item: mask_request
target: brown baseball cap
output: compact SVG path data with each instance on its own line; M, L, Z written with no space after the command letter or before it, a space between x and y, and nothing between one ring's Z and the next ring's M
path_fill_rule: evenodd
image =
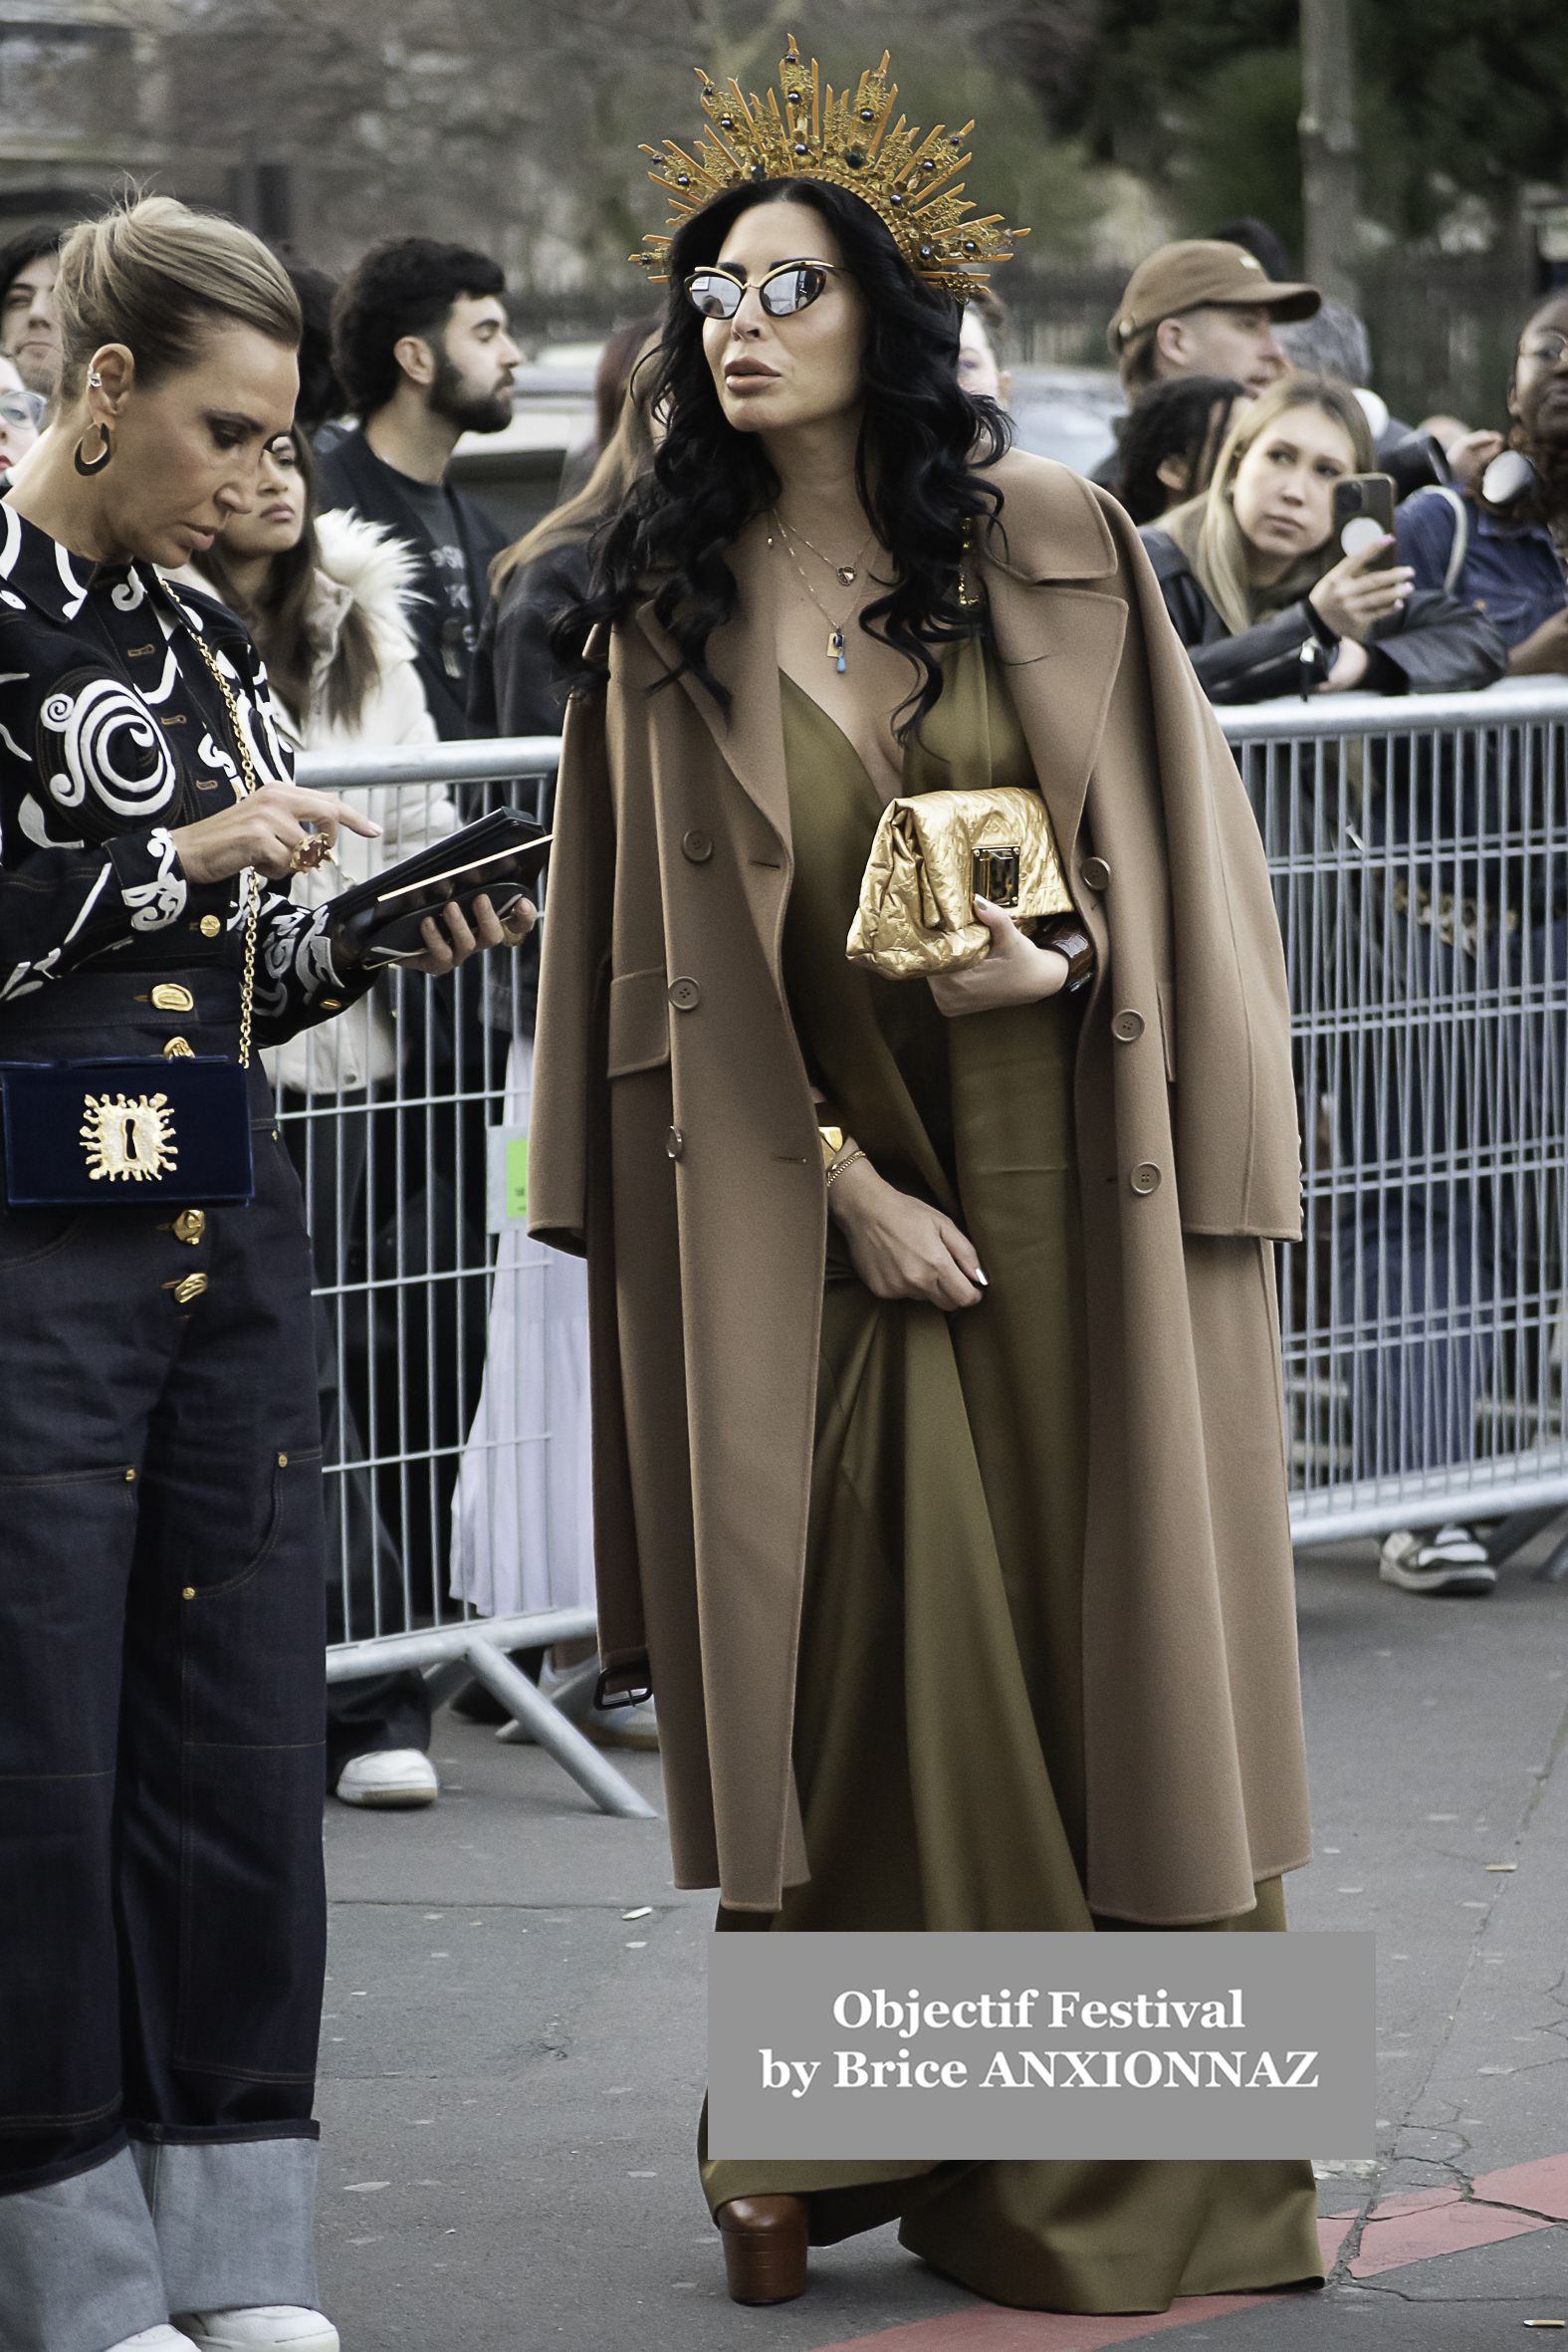
M1320 291L1309 285L1271 282L1258 259L1241 246L1218 240L1186 240L1165 245L1140 264L1134 272L1106 333L1110 351L1118 356L1135 336L1167 319L1209 304L1266 308L1277 321L1296 321L1311 317L1322 307Z

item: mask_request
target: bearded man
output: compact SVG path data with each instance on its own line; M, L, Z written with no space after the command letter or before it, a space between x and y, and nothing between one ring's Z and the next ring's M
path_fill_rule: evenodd
M509 335L504 273L491 258L457 245L412 237L385 242L367 253L336 293L333 314L334 362L359 427L321 453L322 503L385 526L411 548L418 565L411 620L428 708L443 740L468 735L467 700L474 647L489 598L487 573L504 537L478 505L450 487L445 478L452 451L463 432L500 433L512 420L511 382L522 355Z

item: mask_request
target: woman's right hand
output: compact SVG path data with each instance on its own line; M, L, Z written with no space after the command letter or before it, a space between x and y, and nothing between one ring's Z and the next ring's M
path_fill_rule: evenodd
M196 885L226 880L251 865L271 879L281 879L295 869L293 860L307 838L323 840L331 849L341 825L367 837L379 836L382 827L337 797L288 784L269 784L212 817L173 829L172 836L185 879ZM306 833L307 824L316 827L314 835Z
M1387 533L1353 556L1346 557L1323 577L1310 591L1308 600L1335 636L1366 642L1377 624L1404 605L1415 578L1413 568L1400 566L1376 570L1369 570L1381 553L1395 543Z
M858 1277L877 1298L918 1300L948 1311L978 1303L984 1294L984 1280L973 1244L950 1219L932 1207L884 1182L864 1157L851 1163L834 1181L828 1193L829 1210L844 1233L852 1265Z
M1455 483L1463 489L1474 483L1506 445L1503 435L1495 430L1481 429L1461 435L1448 445L1446 455Z

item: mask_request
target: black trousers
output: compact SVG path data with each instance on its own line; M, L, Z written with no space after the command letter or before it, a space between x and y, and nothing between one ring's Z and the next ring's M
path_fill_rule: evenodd
M124 2138L188 2144L309 2137L326 1949L322 1855L324 1535L310 1257L299 1184L275 1128L260 1066L251 1073L257 1196L249 1207L208 1211L198 1239L180 1240L167 1206L0 1214L0 2193L47 2186L105 2162ZM179 973L197 1004L176 1022L145 1007L146 975L64 980L37 1006L0 1016L0 1060L156 1052L175 1026L200 1053L236 1052L235 985L226 975Z

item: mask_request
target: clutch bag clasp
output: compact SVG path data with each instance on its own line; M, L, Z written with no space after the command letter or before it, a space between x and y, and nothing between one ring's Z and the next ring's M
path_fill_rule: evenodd
M1000 908L1010 909L1018 904L1020 865L1020 851L1017 844L987 844L976 849L973 856L972 895L985 897Z

